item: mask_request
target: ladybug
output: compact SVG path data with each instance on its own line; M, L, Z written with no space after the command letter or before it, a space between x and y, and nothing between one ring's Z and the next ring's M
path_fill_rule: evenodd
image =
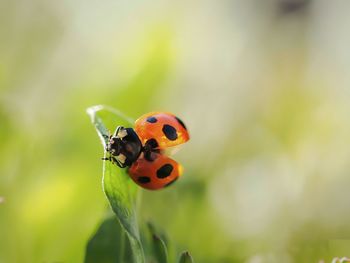
M165 155L164 151L166 148L175 146L184 143L189 140L189 134L185 125L180 119L171 113L159 112L151 112L142 116L136 120L134 128L126 128L119 125L112 136L109 137L109 141L106 147L106 151L110 153L110 157L103 159L111 161L122 168L127 168L130 176L135 183L144 188L151 190L156 190L168 186L176 181L182 173L182 166L174 160Z

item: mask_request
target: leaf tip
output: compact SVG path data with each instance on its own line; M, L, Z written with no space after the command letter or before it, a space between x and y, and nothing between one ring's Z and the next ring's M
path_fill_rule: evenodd
M89 116L93 116L95 113L96 112L102 109L104 107L101 105L95 105L90 107L89 106L86 110L86 112Z
M161 240L160 237L155 234L152 234L152 237L154 241L160 241Z
M187 251L183 251L180 256L179 263L192 263L194 262L192 257L190 253Z

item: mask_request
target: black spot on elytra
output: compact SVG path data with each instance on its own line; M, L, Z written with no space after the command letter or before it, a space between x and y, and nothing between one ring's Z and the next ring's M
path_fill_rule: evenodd
M165 187L167 187L171 185L175 182L177 181L178 177L175 178L164 186Z
M165 124L162 129L163 132L168 139L172 141L176 140L178 138L176 130L173 126Z
M176 119L182 127L186 130L188 129L186 127L182 120L177 117L175 117Z
M152 123L156 123L157 121L158 120L154 117L152 116L147 118L147 122Z
M137 178L138 182L142 183L143 184L148 183L152 180L148 177L146 176L141 176Z
M160 178L165 178L169 176L170 176L170 175L173 170L173 166L170 164L166 164L164 165L157 170L157 177Z

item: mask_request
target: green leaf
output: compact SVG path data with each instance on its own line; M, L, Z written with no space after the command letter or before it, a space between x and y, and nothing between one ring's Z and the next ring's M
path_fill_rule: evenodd
M180 256L179 263L192 263L194 262L191 255L190 255L188 251L184 251Z
M160 235L156 233L156 230L154 226L151 222L148 222L147 225L149 232L151 236L151 244L150 242L152 257L157 263L167 263L168 261L168 255L167 248L166 244L160 236Z
M89 241L87 245L84 263L110 263L125 262L125 258L126 259L131 256L127 254L130 249L130 245L124 230L119 223L115 217L109 217L102 222L97 231L94 235Z
M138 187L130 178L125 169L120 168L109 161L103 161L103 189L115 214L116 214L121 224L125 230L129 238L133 253L135 263L144 262L144 256L140 238L136 215L137 197ZM103 147L105 148L108 142L108 138L111 133L113 133L117 126L133 127L133 121L129 118L125 116L119 111L107 106L99 105L88 108L87 111L94 125L101 140ZM104 158L109 154L104 150Z
M154 234L152 235L153 245L153 254L156 261L156 262L161 263L167 263L168 261L167 248L163 240L158 236Z

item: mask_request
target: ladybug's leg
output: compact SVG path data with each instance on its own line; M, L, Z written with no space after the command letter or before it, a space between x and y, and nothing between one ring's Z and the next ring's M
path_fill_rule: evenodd
M117 164L118 167L123 168L127 167L127 165L122 163L114 157L112 155L111 159L112 157L112 162L116 164Z
M108 157L102 157L101 159L105 161L110 161L115 164L119 167L122 168L124 168L128 165L122 164L115 158L116 157L110 156Z

